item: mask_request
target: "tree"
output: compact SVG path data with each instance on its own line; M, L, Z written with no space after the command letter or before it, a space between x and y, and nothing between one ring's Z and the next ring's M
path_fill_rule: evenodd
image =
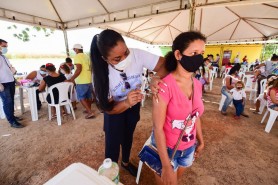
M268 44L266 44L264 49L261 55L261 59L262 61L267 60L269 60L275 52L277 55L278 51L278 44L276 43L273 44L271 43Z
M13 34L13 36L24 42L30 41L31 36L32 37L36 37L38 33L39 32L43 32L43 33L45 37L48 37L55 32L53 31L55 30L51 29L44 28L37 26L35 26L31 27L31 29L27 27L23 29L18 31L18 27L16 25L12 25L12 26L7 27L7 29L12 30L16 30L17 32Z

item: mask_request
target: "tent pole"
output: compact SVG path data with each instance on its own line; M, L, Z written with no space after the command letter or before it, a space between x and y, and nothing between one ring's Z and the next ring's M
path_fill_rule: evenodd
M69 54L68 38L67 35L67 32L64 28L63 30L64 38L66 50L67 57L71 56Z
M196 12L196 5L195 0L191 0L189 1L190 5L190 9L189 24L189 30L192 31L194 30L195 14Z

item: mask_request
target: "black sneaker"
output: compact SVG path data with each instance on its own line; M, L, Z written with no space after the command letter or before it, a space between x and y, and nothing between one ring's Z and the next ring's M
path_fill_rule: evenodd
M130 163L129 162L127 166L126 166L122 163L124 162L121 162L121 166L128 171L129 171L130 174L135 177L137 176L137 167L136 167Z
M12 126L10 127L17 128L23 128L24 126L18 122L16 121L10 125Z

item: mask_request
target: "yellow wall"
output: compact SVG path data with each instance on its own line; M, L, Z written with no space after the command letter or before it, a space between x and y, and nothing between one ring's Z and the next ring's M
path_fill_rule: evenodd
M231 62L233 63L236 56L239 52L239 56L240 62L242 62L242 58L246 55L247 55L248 62L253 62L257 59L260 59L260 56L262 51L263 45L261 44L247 44L245 45L207 45L205 51L204 57L208 55L209 54L213 54L215 60L217 52L219 55L220 53L220 63L222 62L223 52L223 51L227 50L231 50L232 51Z

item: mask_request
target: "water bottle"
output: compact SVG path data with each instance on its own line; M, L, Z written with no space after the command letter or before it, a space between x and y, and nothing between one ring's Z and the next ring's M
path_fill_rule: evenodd
M102 175L113 181L116 184L120 183L119 182L119 168L117 163L113 162L112 161L110 158L108 158L104 160L102 165L99 167L98 171L99 175Z

